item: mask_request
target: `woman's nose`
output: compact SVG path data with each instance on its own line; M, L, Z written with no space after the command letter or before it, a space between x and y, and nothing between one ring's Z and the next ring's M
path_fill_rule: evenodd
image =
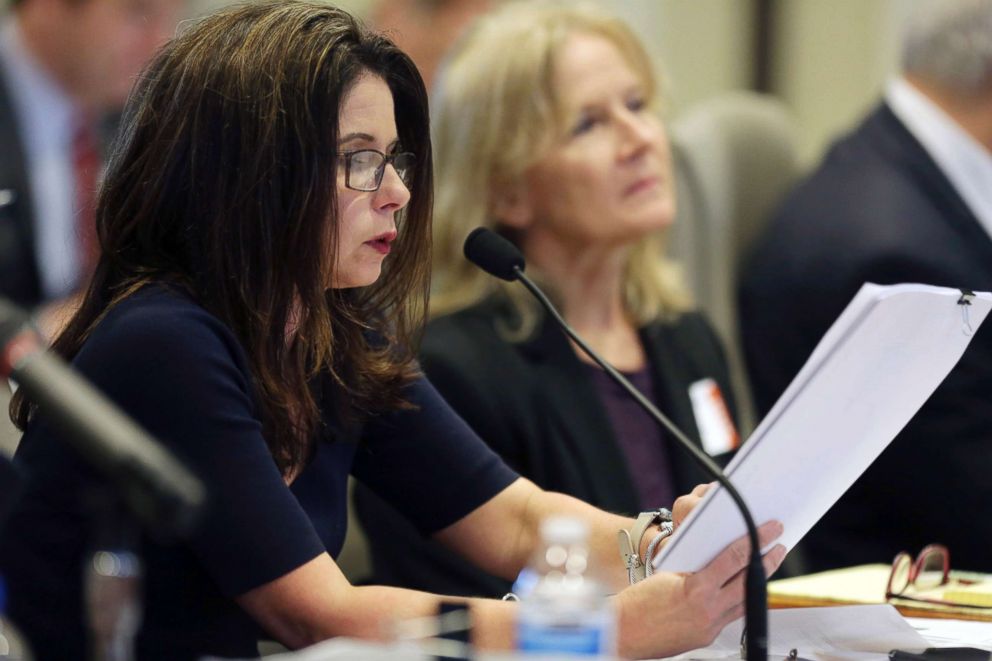
M655 122L641 113L625 110L618 119L619 130L621 137L621 143L620 156L625 160L642 154L656 139L658 128Z
M376 194L376 205L377 209L398 211L407 205L412 194L391 162L385 166L381 184Z

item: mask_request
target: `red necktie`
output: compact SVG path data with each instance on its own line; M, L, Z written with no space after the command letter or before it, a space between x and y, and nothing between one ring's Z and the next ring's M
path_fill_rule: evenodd
M93 123L87 118L79 118L73 135L72 152L75 180L75 212L80 268L80 284L89 278L95 265L99 250L95 225L95 211L100 162L96 133Z

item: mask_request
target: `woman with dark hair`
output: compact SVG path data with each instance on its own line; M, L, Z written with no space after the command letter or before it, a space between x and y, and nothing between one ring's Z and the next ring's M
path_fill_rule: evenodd
M345 13L323 4L269 2L233 8L198 23L166 46L142 77L129 106L124 134L101 191L97 215L102 256L82 306L53 347L199 474L208 488L208 505L198 527L178 545L144 536L138 546L144 565L144 619L137 641L138 657L177 659L213 655L255 656L255 639L267 635L295 648L332 636L381 637L389 620L432 614L440 598L408 590L350 585L334 562L346 529L346 478L351 473L403 512L416 526L486 570L507 577L517 574L537 544L539 521L555 512L583 518L593 532L593 558L619 590L626 576L615 547L616 531L633 523L559 494L544 492L506 467L445 404L418 370L412 354L427 299L432 169L425 88L411 61L382 36L368 33ZM15 418L26 431L17 459L31 472L30 484L0 541L0 570L9 581L9 611L44 659L80 658L85 650L83 567L91 515L84 504L104 485L25 398L14 401ZM695 575L659 574L618 594L619 646L625 656L656 656L705 644L741 610L743 539ZM512 645L513 603L471 599L476 646L501 649ZM766 545L780 533L780 525L763 528ZM770 570L784 555L779 547L765 558ZM679 517L695 503L693 496L680 500Z

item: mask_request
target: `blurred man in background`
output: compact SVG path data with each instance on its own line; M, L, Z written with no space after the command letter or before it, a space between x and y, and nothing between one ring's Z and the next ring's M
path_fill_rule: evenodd
M113 120L139 71L156 49L173 33L186 0L14 0L0 17L0 295L32 310L43 333L52 337L73 309L96 256L94 204L106 147L113 133ZM11 451L19 436L7 418L8 384L0 378L0 454Z
M902 46L902 75L889 83L882 103L850 134L834 145L816 171L787 198L749 264L741 290L742 335L758 408L766 413L801 367L819 340L864 282L888 283L911 282L992 291L992 0L957 0L935 3L915 18ZM992 492L992 326L981 328L958 366L894 442L806 538L804 550L811 569L890 561L899 550L918 551L931 541L947 544L956 567L992 572L992 517L988 516Z
M155 50L173 33L185 0L14 0L0 22L0 253L0 295L35 310L44 330L51 332L58 326L58 309L72 298L85 281L96 254L93 215L95 196L108 137L107 119L120 109L136 76Z

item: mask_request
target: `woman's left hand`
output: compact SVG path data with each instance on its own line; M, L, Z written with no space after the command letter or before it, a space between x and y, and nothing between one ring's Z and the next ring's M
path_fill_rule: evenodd
M681 496L676 499L672 507L672 518L675 530L677 529L692 510L700 501L714 483L698 484L689 494Z

